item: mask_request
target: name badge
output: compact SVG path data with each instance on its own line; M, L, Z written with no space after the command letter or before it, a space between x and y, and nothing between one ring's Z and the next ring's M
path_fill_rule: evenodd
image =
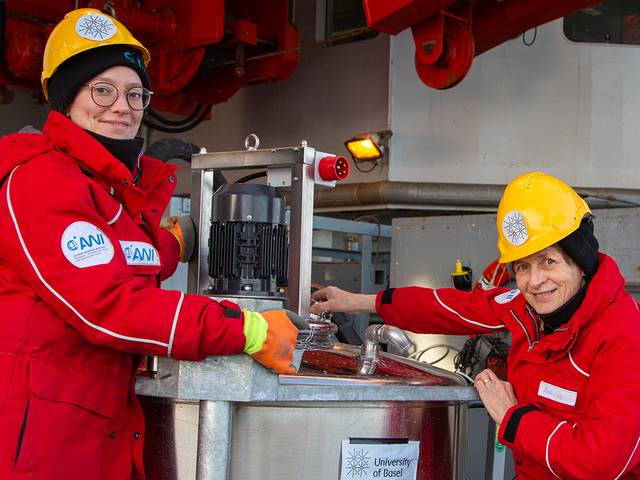
M545 398L570 406L575 406L577 399L577 392L566 389L541 381L539 386L538 395Z

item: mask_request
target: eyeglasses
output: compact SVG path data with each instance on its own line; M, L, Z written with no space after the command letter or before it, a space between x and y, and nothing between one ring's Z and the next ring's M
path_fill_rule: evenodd
M143 87L132 87L128 89L118 89L112 84L104 82L100 82L95 84L80 85L83 87L90 87L92 100L99 106L108 107L114 104L117 100L118 96L118 92L122 91L129 106L134 110L143 110L149 105L152 92Z

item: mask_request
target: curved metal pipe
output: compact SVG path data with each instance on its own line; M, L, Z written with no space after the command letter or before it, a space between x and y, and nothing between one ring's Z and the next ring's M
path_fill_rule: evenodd
M338 184L334 188L315 191L314 204L315 208L346 207L365 205L388 204L479 207L486 207L497 208L505 189L505 185L467 184L381 181L369 183ZM610 208L616 206L626 206L640 202L640 189L616 189L590 188L588 194L587 201L591 208Z
M370 375L374 373L379 362L380 344L391 344L398 350L400 354L405 352L412 346L412 342L400 328L387 325L370 325L365 331L358 368L357 375Z
M364 344L392 344L398 351L400 355L411 348L412 344L411 340L407 336L400 328L388 325L372 325L366 329L364 336Z
M396 203L407 204L418 204L492 206L497 206L505 188L504 186L424 183L379 181L373 183L339 184L335 188L316 191L315 198L315 207L324 207L339 205L356 205Z

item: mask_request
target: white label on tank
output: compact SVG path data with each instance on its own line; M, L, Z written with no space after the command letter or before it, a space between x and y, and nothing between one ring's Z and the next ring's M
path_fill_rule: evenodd
M361 442L355 443L351 440L342 440L342 446L340 480L361 479L393 479L416 480L419 455L420 441L410 441L406 443L393 444L385 443L371 443Z
M90 14L81 16L76 23L75 29L77 34L81 37L89 40L100 41L106 40L112 37L117 31L116 27L110 17L97 13Z
M560 387L541 381L539 388L538 395L545 398L570 406L575 406L577 399L577 392Z

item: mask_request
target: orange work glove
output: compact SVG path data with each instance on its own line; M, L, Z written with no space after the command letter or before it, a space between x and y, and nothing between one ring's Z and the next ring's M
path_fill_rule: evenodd
M192 256L195 246L195 229L191 217L187 215L182 217L176 222L173 233L180 243L180 263L187 263Z
M265 366L274 370L279 373L292 374L297 370L291 365L293 361L293 354L296 344L298 329L307 329L309 323L293 312L286 310L271 310L260 313L243 310L244 326L244 332L246 337L245 352L249 354L257 361Z

